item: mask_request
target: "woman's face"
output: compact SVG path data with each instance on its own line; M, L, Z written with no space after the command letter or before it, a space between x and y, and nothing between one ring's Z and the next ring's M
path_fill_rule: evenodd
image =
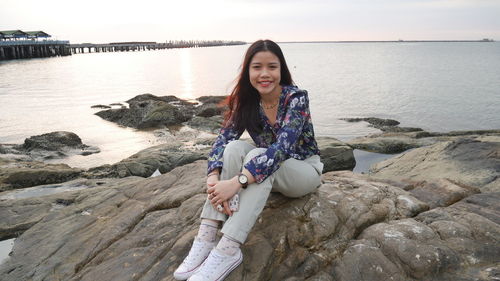
M269 51L262 51L255 54L250 63L249 68L249 76L251 85L262 95L268 95L275 94L279 95L281 91L280 83L281 77L281 68L279 59L276 55Z

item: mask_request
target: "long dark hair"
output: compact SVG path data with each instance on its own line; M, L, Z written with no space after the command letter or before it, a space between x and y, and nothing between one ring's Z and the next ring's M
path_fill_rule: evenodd
M293 81L281 49L276 43L270 40L258 40L251 45L246 52L239 76L237 78L237 82L230 95L227 100L228 110L225 115L224 125L231 121L234 125L236 130L241 133L245 130L258 133L262 131L262 127L259 121L259 111L260 95L256 89L251 85L249 75L249 65L255 54L262 51L268 51L277 56L280 62L280 72L281 76L280 85L293 85Z

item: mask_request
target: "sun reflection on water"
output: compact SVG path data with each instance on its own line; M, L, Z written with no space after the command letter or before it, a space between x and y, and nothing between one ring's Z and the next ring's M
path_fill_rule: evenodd
M191 53L191 49L185 49L180 52L180 64L182 84L182 93L180 98L187 99L194 99L195 97L193 91L193 87L194 79L192 70Z

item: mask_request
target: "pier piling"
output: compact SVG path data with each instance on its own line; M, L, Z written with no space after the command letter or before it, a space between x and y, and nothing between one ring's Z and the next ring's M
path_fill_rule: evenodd
M145 51L178 48L191 48L216 46L237 45L245 44L245 42L235 41L172 41L164 43L150 42L120 42L104 44L94 44L90 43L76 44L69 44L69 41L45 40L41 41L35 40L6 40L0 42L0 60L4 60L30 58L57 56L64 56L81 53L120 52Z
M54 56L64 56L71 55L71 53L69 41L62 41L48 40L44 41L26 40L12 40L10 41L0 41L0 60L20 59L29 58L36 58Z

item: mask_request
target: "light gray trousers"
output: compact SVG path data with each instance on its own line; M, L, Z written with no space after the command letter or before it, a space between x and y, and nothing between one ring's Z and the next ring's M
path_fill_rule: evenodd
M318 155L314 155L304 160L299 160L291 158L282 162L279 169L261 183L256 183L250 184L247 188L240 191L240 203L238 211L228 218L228 216L215 210L207 198L201 214L201 218L221 221L225 222L221 232L226 235L244 244L247 236L263 209L271 191L279 192L288 197L300 197L315 191L321 184L321 177L323 166ZM261 154L266 151L266 148L257 148L248 142L239 140L235 140L227 144L223 156L223 166L219 180L227 180L239 174L244 164L256 156Z

